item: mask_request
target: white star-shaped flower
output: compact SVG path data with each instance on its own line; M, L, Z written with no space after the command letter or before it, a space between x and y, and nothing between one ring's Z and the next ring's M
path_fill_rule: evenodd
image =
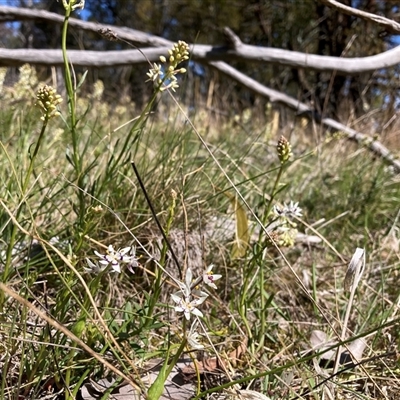
M105 255L95 251L94 252L100 259L99 263L106 266L106 267L111 264L112 269L116 272L121 273L121 264L131 264L136 256L128 255L132 247L126 247L118 250L114 250L113 246L109 245Z
M84 267L84 270L87 272L98 274L105 270L107 267L107 265L100 265L100 264L96 262L97 263L92 262L90 259L86 258L86 261L88 265L88 267Z
M217 287L214 282L222 277L222 275L217 274L213 274L212 270L214 266L212 263L211 265L209 265L205 272L203 274L203 282L207 285L215 289L217 289Z
M192 272L189 267L186 272L185 283L181 282L178 282L181 291L171 294L173 301L178 304L174 307L176 312L183 312L186 319L189 320L190 318L190 314L201 317L203 316L202 312L195 307L203 303L208 296L208 294L204 292L197 290L192 291L191 287L192 281Z

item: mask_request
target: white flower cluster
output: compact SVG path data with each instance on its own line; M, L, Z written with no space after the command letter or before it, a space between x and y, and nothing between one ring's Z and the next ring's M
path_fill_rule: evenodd
M294 203L292 200L289 204L284 203L283 207L276 205L273 208L273 212L276 216L281 217L287 217L289 218L293 216L296 217L302 217L302 209L298 206L298 202Z
M170 295L175 304L175 312L183 312L185 318L189 321L191 314L197 317L202 317L203 314L197 307L203 303L209 294L196 288L202 283L215 289L217 289L215 282L220 279L223 275L213 274L212 270L215 265L211 264L206 268L201 276L194 280L192 272L189 267L186 272L185 282L176 281L180 290ZM126 247L116 250L110 244L104 254L94 251L99 260L94 262L87 258L86 261L88 266L84 270L91 273L99 274L111 267L111 270L120 274L122 266L127 266L130 271L134 273L133 269L139 265L136 255L136 249L134 246L130 247ZM198 341L198 334L195 329L199 321L195 320L191 327L187 337L188 343L190 347L197 349L204 348Z
M94 250L95 255L101 259L97 262L92 262L89 258L86 259L89 268L83 268L88 272L92 272L97 274L107 269L110 264L111 268L114 272L120 273L122 264L126 265L131 272L134 273L133 269L139 265L136 255L136 249L134 246L130 247L126 247L121 249L115 250L113 246L109 245L107 250L105 254L102 254Z
M189 59L189 45L183 41L180 41L174 44L172 49L168 51L169 55L168 59L164 56L160 56L161 64L154 63L152 67L147 74L149 78L148 81L153 81L155 85L159 86L159 91L163 91L170 89L173 91L179 87L176 75L186 73L186 68L176 68L179 64Z
M193 275L190 268L187 269L185 278L185 282L177 282L181 290L171 295L172 300L176 303L175 310L177 312L183 312L186 320L190 321L190 315L192 314L197 317L202 317L203 313L196 307L203 303L209 294L196 288L201 282L217 290L215 283L223 275L213 274L212 270L214 266L211 264L198 279L193 281ZM188 343L191 348L198 349L202 349L204 346L198 341L198 334L196 331L198 321L196 319L191 327L187 337Z
M223 275L213 274L212 270L214 266L211 264L204 272L201 278L194 281L192 272L190 268L187 269L185 278L185 282L177 282L181 290L171 295L172 298L177 305L174 310L178 312L183 312L186 319L190 320L190 314L201 317L204 315L196 307L204 302L209 295L205 292L195 289L201 281L212 288L217 289L217 287L214 282L222 277Z
M298 232L295 220L302 217L302 209L297 205L300 203L291 201L289 204L284 203L283 206L279 205L275 205L272 210L272 212L269 217L269 223L266 228L270 235L268 241L272 244L271 239L277 246L291 247L294 245Z

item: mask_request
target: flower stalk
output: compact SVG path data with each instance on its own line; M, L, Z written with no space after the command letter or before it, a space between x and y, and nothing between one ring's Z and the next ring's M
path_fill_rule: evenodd
M47 126L50 119L58 116L57 106L62 102L61 98L51 86L44 85L46 86L40 88L37 93L37 100L36 105L43 110L43 114L41 118L42 124L38 139L35 145L32 153L29 153L30 162L21 188L19 205L17 209L15 217L18 220L22 210L22 204L24 203L31 177L33 173L35 162L44 138ZM17 232L17 225L13 224L9 241L6 252L6 258L2 278L2 282L7 282L10 273L12 258L12 253L15 245ZM4 302L4 292L0 291L0 310L2 313Z

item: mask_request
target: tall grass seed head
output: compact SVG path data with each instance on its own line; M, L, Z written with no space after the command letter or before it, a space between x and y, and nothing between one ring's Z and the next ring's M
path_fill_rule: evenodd
M282 164L286 163L291 157L292 155L291 146L287 139L283 136L281 136L278 142L277 147L277 152L279 159L281 163Z
M103 81L98 79L94 84L93 87L93 91L91 97L93 99L99 101L101 101L104 91L104 85Z
M13 87L12 93L12 97L17 100L29 98L34 95L34 90L38 84L38 80L37 76L36 71L32 66L28 64L23 64L19 69L19 78L17 83Z
M0 67L0 95L3 91L3 86L5 78L7 72L7 68L5 67Z

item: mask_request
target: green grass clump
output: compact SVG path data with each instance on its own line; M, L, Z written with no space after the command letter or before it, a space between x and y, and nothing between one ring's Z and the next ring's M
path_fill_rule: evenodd
M143 112L133 116L129 99L112 106L101 101L102 83L97 83L91 96L79 98L79 88L86 84L84 77L77 83L73 82L65 42L69 15L75 3L66 6L63 41L67 95L63 102L52 87L40 85L31 66L22 67L20 81L12 88L3 88L1 159L0 227L2 232L0 301L1 373L0 398L77 398L83 385L112 375L114 382L103 398L121 383L128 383L147 400L160 399L170 371L186 356L194 359L186 378L193 383L193 398L214 398L215 392L252 389L275 399L304 397L311 392L316 399L325 395L378 398L398 393L396 350L399 296L396 281L399 273L398 212L400 189L390 172L365 151L347 147L340 139L327 139L315 153L297 154L295 140L265 140L265 129L245 130L232 124L216 127L220 133L216 136L197 129L203 121L192 122L174 96L188 56L186 43L179 41L159 63L151 66L147 77L155 90ZM350 290L344 287L347 265L356 248L365 249L366 260L360 279ZM367 346L353 361L358 367L339 364L341 352L362 338ZM149 362L156 360L160 367L151 385L145 380ZM313 350L311 343L318 330L333 340Z

